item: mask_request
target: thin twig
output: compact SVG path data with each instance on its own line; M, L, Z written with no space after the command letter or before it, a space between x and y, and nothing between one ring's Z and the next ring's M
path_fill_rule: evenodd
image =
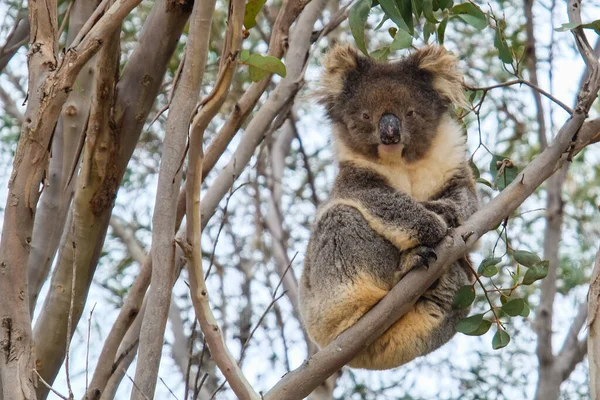
M150 400L146 394L142 392L142 391L131 377L129 374L128 375L126 371L123 367L123 371L125 371L125 376L130 380L133 385L133 386L146 400Z
M466 86L467 89L473 91L482 91L486 92L492 89L503 87L506 87L518 84L524 84L543 95L558 105L571 115L573 114L573 110L568 106L564 103L549 93L530 82L526 80L521 79L517 79L485 87L475 87L467 85Z
M187 400L189 391L189 382L191 371L192 359L196 334L197 322L199 321L195 318L192 326L192 330L189 343L188 354L188 362L186 370L185 382L184 399ZM198 373L199 375L199 370Z
M58 40L64 31L65 27L66 27L66 23L70 16L71 11L75 0L71 0L64 15L62 22L57 34L56 39Z
M87 340L86 351L85 372L85 386L86 392L87 392L89 381L88 383L89 357L89 350L91 331L91 322L94 310L97 304L95 302L90 312L88 323Z
M159 377L160 380L167 389L172 396L177 400L178 400L177 396L174 393L166 383L162 377Z
M48 383L47 383L39 373L38 371L34 369L34 371L36 374L38 378L47 388L60 398L64 400L69 400L67 397L61 394L57 391Z

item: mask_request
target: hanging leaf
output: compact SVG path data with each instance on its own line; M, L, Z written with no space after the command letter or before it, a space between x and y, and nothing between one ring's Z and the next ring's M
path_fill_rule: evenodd
M451 9L453 5L453 0L433 0L433 10L435 11L447 9Z
M527 251L521 250L514 250L512 254L516 262L527 267L531 267L538 263L542 260L535 254Z
M499 52L499 57L502 62L508 64L512 63L513 59L512 53L504 36L504 34L501 30L497 25L495 33L494 45Z
M411 35L414 34L413 16L412 7L412 0L395 0L396 4L405 23L408 28L408 31Z
M485 179L481 178L477 178L476 181L477 182L485 185L492 189L494 189L494 188L491 182L490 182Z
M469 307L473 302L475 298L475 288L471 285L465 285L459 289L454 299L453 304L453 308L458 309L464 309Z
M413 37L407 32L402 29L398 29L395 35L394 39L390 45L390 50L399 50L409 48L412 44Z
M408 26L404 20L401 13L399 8L395 0L379 0L380 6L384 12L398 27L398 28L403 29L407 31L412 32L412 31Z
M283 77L286 77L286 69L284 63L278 58L271 56L265 56L258 54L240 54L240 63L249 65L249 74L252 81L256 82L261 80L271 73L274 73Z
M502 258L486 258L479 265L477 273L482 276L489 277L495 276L499 271L496 265L502 261Z
M600 20L595 20L595 21L588 23L583 24L575 23L565 23L560 27L554 30L562 32L574 29L578 27L581 27L585 29L591 29L595 31L599 36L600 34Z
M510 341L510 337L508 333L500 328L499 328L494 336L492 340L492 346L494 350L497 350L507 346L508 345Z
M480 173L478 168L471 158L470 160L469 158L469 165L473 174L474 178L476 179L480 178Z
M435 26L435 25L428 21L425 21L423 29L423 39L425 43L428 43L430 37L433 32L435 32L436 27Z
M507 314L510 316L516 316L520 315L523 311L525 307L525 303L523 299L521 298L516 298L509 301L505 304L502 306L502 310Z
M423 0L423 13L425 17L426 20L432 23L437 24L439 21L435 18L433 10L433 0Z
M526 285L530 285L536 281L544 278L547 276L549 267L549 261L545 260L538 263L529 268L525 274L523 279L522 284Z
M524 305L523 309L519 315L525 318L529 316L530 312L530 310L527 304L524 304Z
M421 0L412 0L412 9L414 10L414 14L418 20L421 16L423 11L423 1Z
M250 29L256 25L256 17L266 2L266 0L248 0L245 7L244 20L243 24L246 29Z
M379 61L386 61L391 51L390 46L386 46L384 47L376 50L371 53L371 57Z
M375 30L376 30L380 29L387 20L389 20L389 17L386 15L384 15L382 19L379 23L374 29Z
M452 7L452 14L456 16L468 24L479 30L483 29L488 26L487 18L486 14L477 6L472 3L466 2Z
M437 31L438 44L443 45L445 36L445 32L448 21L447 17L442 20L438 26Z
M492 160L490 164L490 171L494 179L494 183L499 190L503 190L507 186L515 179L518 173L518 168L511 162L509 158L501 155L493 155Z
M475 336L479 336L485 334L489 329L491 325L491 321L483 319L483 314L475 314L459 321L456 326L456 331L468 335Z
M369 13L371 8L372 2L371 0L359 0L352 8L348 17L351 33L355 41L357 46L363 54L368 55L365 37L365 28Z

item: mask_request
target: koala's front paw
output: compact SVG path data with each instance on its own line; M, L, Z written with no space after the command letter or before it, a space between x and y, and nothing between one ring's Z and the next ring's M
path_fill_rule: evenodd
M424 245L420 245L405 251L401 254L401 258L399 266L399 280L412 269L422 267L427 268L437 260L437 256L433 248Z

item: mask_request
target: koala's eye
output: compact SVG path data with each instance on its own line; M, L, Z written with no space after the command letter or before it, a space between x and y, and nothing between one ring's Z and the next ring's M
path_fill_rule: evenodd
M363 119L366 120L370 120L371 118L369 114L365 113L363 113L362 116Z
M406 115L407 117L411 117L414 116L415 112L415 111L411 109L407 111Z

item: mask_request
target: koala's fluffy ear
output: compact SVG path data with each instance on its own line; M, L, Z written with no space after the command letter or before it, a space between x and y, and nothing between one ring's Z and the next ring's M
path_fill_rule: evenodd
M460 106L464 108L468 107L464 94L463 87L463 75L457 68L457 58L442 47L438 46L429 46L418 50L411 56L414 60L418 68L430 72L433 76L433 85L436 91L444 98L451 103Z
M322 62L323 70L319 88L315 94L320 103L327 105L336 101L337 96L341 93L344 87L344 82L349 73L354 70L361 68L369 64L370 60L359 54L357 50L347 45L336 45L327 53Z

